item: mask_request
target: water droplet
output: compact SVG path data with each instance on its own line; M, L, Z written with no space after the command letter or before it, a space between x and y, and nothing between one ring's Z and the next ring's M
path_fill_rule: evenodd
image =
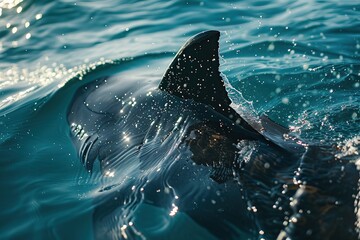
M289 104L289 98L285 97L283 98L282 99L282 103L285 104Z
M352 115L352 119L355 120L357 119L357 113L355 111Z
M270 43L268 47L268 51L272 51L276 48L275 47L274 43Z
M40 14L36 14L35 18L36 20L40 20L42 18L42 14L38 13Z

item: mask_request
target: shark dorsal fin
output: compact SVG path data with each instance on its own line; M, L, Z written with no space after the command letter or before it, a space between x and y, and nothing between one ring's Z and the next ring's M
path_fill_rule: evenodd
M184 99L191 99L197 102L206 104L213 107L218 112L227 117L233 118L240 117L230 106L231 102L225 89L224 83L219 70L219 41L220 33L217 31L205 31L189 39L178 52L173 61L165 73L159 87L161 90L166 91L173 95L177 96Z

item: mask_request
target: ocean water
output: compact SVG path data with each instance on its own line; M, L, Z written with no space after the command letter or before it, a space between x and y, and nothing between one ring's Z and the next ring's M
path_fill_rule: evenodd
M154 79L160 79L177 51L188 38L202 31L212 29L221 31L220 48L221 64L220 69L228 82L227 88L234 107L245 119L254 119L264 113L278 123L291 129L290 136L311 144L333 146L338 149L338 162L320 165L321 150L317 158L305 160L289 174L296 184L301 178L316 182L317 190L322 193L332 188L336 181L351 188L350 200L344 196L350 192L334 187L339 194L325 199L329 204L320 211L327 214L336 205L347 204L343 208L350 213L340 220L334 212L323 224L335 222L351 234L343 234L337 239L356 239L359 228L358 198L360 190L358 186L359 174L356 166L360 164L359 150L360 140L359 124L360 120L360 3L356 1L307 1L303 0L295 1L185 1L181 0L161 1L156 0L140 1L59 1L1 0L0 5L0 221L0 239L93 239L93 214L97 193L109 184L100 173L89 174L82 165L70 140L70 129L66 119L66 114L71 98L83 80L113 68L119 69L125 65L131 75L144 76ZM158 224L130 237L138 238L181 239L192 235L194 239L209 239L213 236L179 211L175 218L164 217L162 210L139 206L137 215L146 216ZM283 222L274 226L277 231L295 224L297 215L312 207L310 200L303 202L300 209L290 209L284 216ZM276 235L266 235L268 230L259 228L243 239L272 238ZM300 191L283 195L291 207L294 200L306 199ZM319 164L318 179L307 179L308 166ZM150 63L146 72L138 73L135 68ZM293 230L293 236L305 239L297 230ZM316 208L307 213L316 216ZM275 200L271 205L277 208L279 203ZM263 214L258 219L267 220ZM254 212L254 205L247 211ZM311 237L311 232L305 232Z

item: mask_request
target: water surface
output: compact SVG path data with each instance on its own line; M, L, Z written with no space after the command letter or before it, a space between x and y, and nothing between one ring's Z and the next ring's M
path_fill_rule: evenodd
M264 113L277 122L292 129L291 135L310 143L337 146L343 149L342 156L353 156L347 160L358 165L360 109L360 34L359 3L355 1L184 1L180 0L164 1L153 0L147 1L30 1L0 1L0 197L0 239L72 239L78 238L92 239L92 213L94 206L94 195L107 184L101 174L91 175L84 170L71 143L69 136L69 127L66 121L66 109L79 81L89 74L95 74L112 67L120 68L125 62L131 69L156 59L146 76L159 80L177 51L188 38L201 31L212 29L221 31L220 47L221 70L231 84L228 89L235 108L250 119ZM180 212L175 219L161 219L164 227L153 232L193 234L203 238L210 236ZM164 215L159 209L140 208L139 213L160 217ZM356 190L352 200L353 211L358 215L358 187L354 186ZM346 228L358 231L358 219ZM320 188L327 189L332 182L321 183ZM254 239L260 238L260 232L248 237ZM359 177L356 171L350 182ZM285 228L289 221L284 221Z

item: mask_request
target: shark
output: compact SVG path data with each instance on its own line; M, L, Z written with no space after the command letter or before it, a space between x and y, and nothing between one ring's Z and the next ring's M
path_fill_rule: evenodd
M219 31L212 30L200 33L189 39L177 53L160 81L149 81L141 78L141 69L137 70L140 77L130 79L120 75L98 77L77 89L68 108L67 116L72 142L85 169L90 172L98 171L110 181L96 193L93 217L94 235L96 239L182 239L190 233L203 231L207 239L337 239L340 235L344 239L358 239L353 226L356 219L354 212L354 187L338 188L345 185L357 186L357 172L353 164L342 164L334 157L336 150L333 146L313 146L293 137L289 139L289 129L276 123L264 115L251 122L232 108L223 75L219 69ZM336 185L325 190L320 183L334 179ZM175 231L169 233L153 230L157 228L163 229L165 225ZM189 224L181 225L179 218ZM187 232L190 225L194 227Z

